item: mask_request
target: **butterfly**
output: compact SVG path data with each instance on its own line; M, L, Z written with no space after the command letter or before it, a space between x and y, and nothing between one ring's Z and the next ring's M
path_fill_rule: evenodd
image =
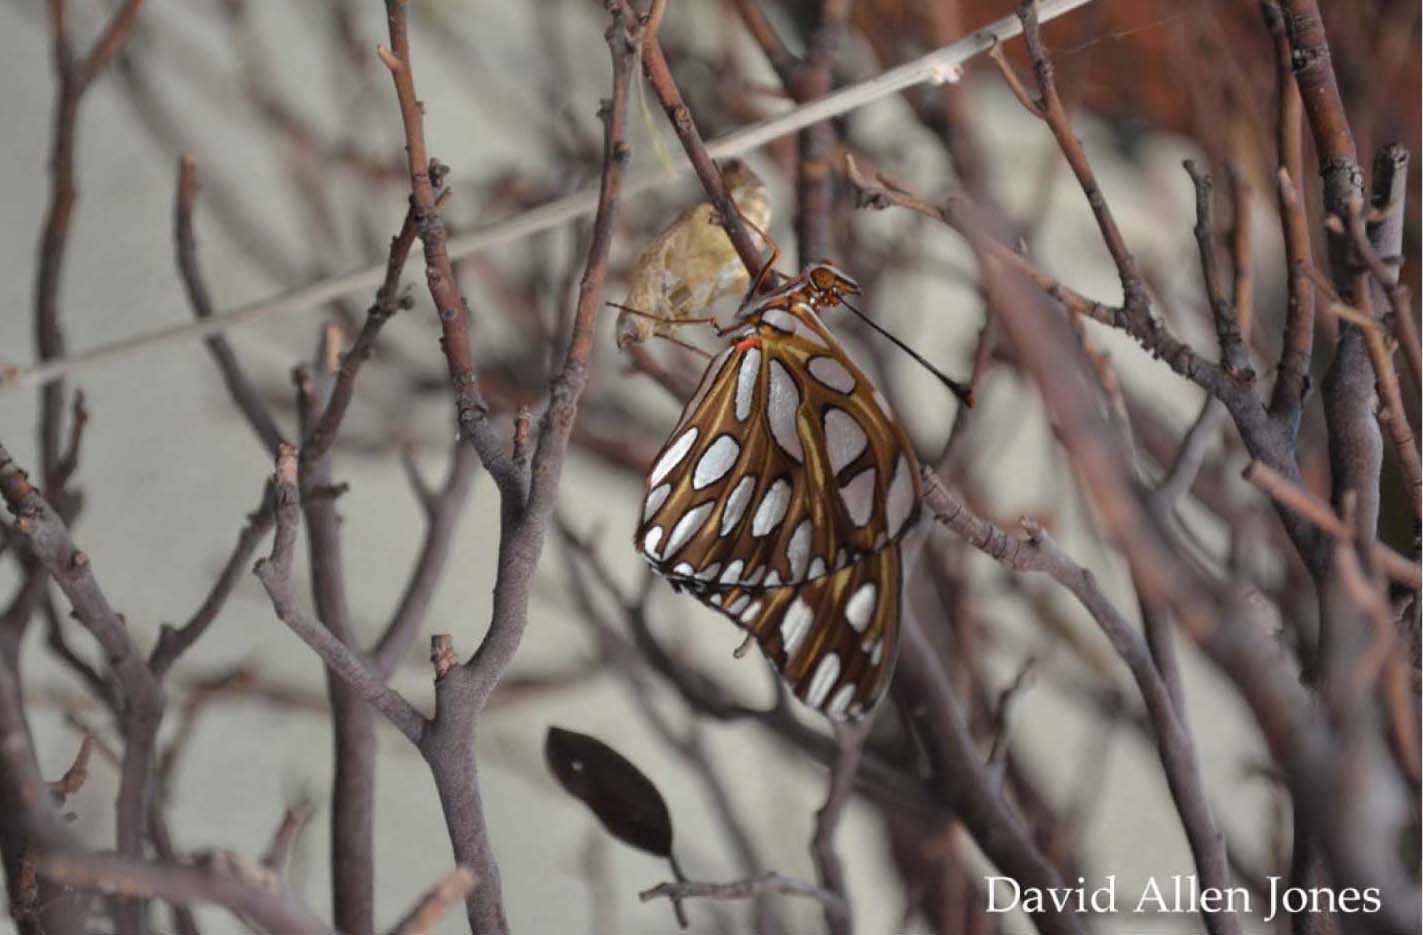
M904 539L920 517L921 472L911 444L883 398L821 320L820 314L862 291L856 281L829 262L818 262L770 293L744 301L733 327L722 332L729 344L711 363L647 476L636 546L655 571L748 631L800 700L835 720L856 720L872 710L890 681L898 650Z

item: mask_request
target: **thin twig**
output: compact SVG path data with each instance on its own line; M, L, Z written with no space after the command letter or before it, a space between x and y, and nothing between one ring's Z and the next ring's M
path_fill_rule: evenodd
M678 88L658 39L658 31L666 9L666 0L654 0L643 25L642 58L644 72L669 119L694 171L701 182L721 224L751 277L753 285L763 263L761 251L752 239L727 189L720 170L710 154L693 117Z
M160 628L159 637L149 657L148 666L161 681L176 660L201 637L216 619L242 576L248 569L251 557L273 523L273 498L270 488L265 488L261 505L250 515L231 554L210 591L194 614L180 627L176 628L166 625Z
M1245 469L1242 476L1283 506L1297 513L1334 539L1353 540L1355 531L1335 514L1327 502L1258 461L1252 461ZM1371 555L1391 580L1411 588L1417 588L1423 579L1423 566L1409 560L1385 544L1376 542Z
M834 846L834 836L842 817L852 798L854 789L854 775L858 768L869 727L869 722L856 725L837 725L835 731L837 754L830 774L825 804L817 812L811 850L821 887L839 897L838 901L824 903L827 932L833 935L849 935L853 930L853 919L849 909L850 903L843 867Z
M1154 730L1163 770L1204 885L1229 888L1231 881L1227 855L1203 782L1193 740L1145 641L1099 588L1093 573L1072 561L1040 524L1024 519L1025 538L1016 538L977 516L948 494L935 474L925 472L925 498L937 520L1010 570L1045 573L1074 594L1104 633L1134 678ZM1239 927L1232 912L1202 910L1203 921L1210 932L1236 932Z
M156 737L163 710L162 690L158 681L132 643L123 619L114 611L93 572L88 555L75 545L64 522L0 445L0 495L16 518L15 528L27 539L31 552L68 598L78 619L102 647L120 687L122 700L121 721L125 743L116 811L118 850L123 857L135 858L141 855L151 794ZM141 903L121 901L117 920L133 931L133 916L142 914Z
M310 802L302 801L286 808L281 821L261 859L261 865L279 877L285 877L292 850L298 837L310 818L314 810Z
M1278 209L1285 241L1288 293L1285 330L1270 405L1271 415L1290 424L1298 419L1307 389L1314 334L1314 313L1313 294L1304 275L1304 268L1313 265L1311 242L1305 208L1296 187L1304 177L1301 150L1302 103L1293 69L1293 57L1284 16L1277 3L1264 1L1260 7L1273 44L1277 98L1276 141L1278 168L1276 175Z
M323 457L333 442L354 394L354 384L361 365L372 355L378 335L385 323L402 307L408 307L408 301L399 297L399 284L407 256L416 236L415 214L413 206L406 214L399 232L392 237L387 261L385 277L368 312L366 321L351 347L342 355L340 365L321 415L307 432L301 448L301 457L308 461L316 461Z
M477 879L471 869L460 865L450 872L426 893L396 926L389 930L389 935L425 935L433 929L452 906L460 902L474 889Z
M840 896L814 884L773 873L769 873L754 878L722 883L688 881L663 883L639 893L640 900L646 902L659 898L682 899L741 900L765 893L798 896L814 899L841 912L847 912L848 908Z
M269 871L230 851L214 851L193 864L158 863L101 854L61 853L41 855L40 868L46 876L70 886L118 895L161 899L185 905L211 903L223 906L261 931L275 935L335 935L334 931L299 903Z
M185 155L179 161L174 214L174 235L177 266L195 318L200 321L211 320L215 315L213 303L198 261L196 238L194 232L194 211L199 185L196 164L192 157ZM278 446L286 441L267 404L247 376L226 338L220 332L206 336L205 342L222 376L231 400L242 414L270 456L274 457Z
M999 19L968 36L866 80L842 87L823 97L728 134L707 144L707 153L714 161L744 155L784 136L919 85L941 83L971 59L1022 31L1016 16ZM193 340L258 321L306 311L348 295L365 292L380 285L386 268L374 265L315 282L216 314L212 319L157 328L84 351L45 360L31 366L0 370L0 392L37 385L156 346ZM594 213L598 203L597 190L590 189L547 203L506 221L496 222L450 239L446 244L451 259L458 259L549 230ZM646 173L628 182L624 193L630 198L673 183L690 170L690 165L679 163L661 173ZM1049 0L1043 4L1039 19L1046 23L1094 0Z
M297 452L288 446L282 446L278 457L274 485L276 530L270 555L257 561L254 571L268 593L277 616L317 653L331 670L339 676L363 698L383 714L413 743L419 744L426 723L425 718L398 693L384 684L380 677L369 670L356 654L325 627L311 619L298 605L292 589L291 572L300 513L300 502L297 487Z
M1227 297L1220 269L1219 249L1215 239L1213 198L1214 186L1211 177L1196 161L1188 159L1183 164L1195 187L1197 220L1194 230L1200 256L1207 297L1211 306L1220 347L1221 361L1227 372L1235 379L1248 382L1254 377L1242 328L1232 299Z

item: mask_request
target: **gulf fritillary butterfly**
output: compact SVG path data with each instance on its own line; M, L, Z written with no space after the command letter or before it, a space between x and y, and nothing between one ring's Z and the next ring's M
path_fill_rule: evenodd
M834 265L815 262L774 292L742 304L727 347L714 358L649 472L636 546L655 571L749 631L799 699L835 720L854 720L871 711L889 683L898 649L903 539L918 518L921 489L919 466L906 435L889 414L889 406L818 317L861 289L856 282Z

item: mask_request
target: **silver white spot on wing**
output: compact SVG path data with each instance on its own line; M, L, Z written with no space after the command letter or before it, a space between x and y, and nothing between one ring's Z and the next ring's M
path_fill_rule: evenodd
M781 478L776 480L763 495L760 503L753 517L751 531L753 537L763 537L775 529L786 515L791 495L791 486L785 479Z
M646 499L643 512L643 522L648 521L660 508L670 494L671 484L663 484L651 490Z
M692 577L695 572L694 566L686 562L679 562L673 569L673 574L681 576Z
M874 582L867 582L859 587L850 598L845 607L845 615L852 628L858 632L864 632L872 617L876 604L877 588Z
M762 608L762 601L756 600L739 615L739 619L742 624L749 626L754 623Z
M897 460L893 477L888 490L886 500L887 528L890 536L897 536L913 511L914 505L914 496L913 481L907 459L901 454Z
M752 346L744 355L739 366L735 397L735 416L740 421L746 421L752 410L760 371L761 349Z
M694 577L702 581L711 581L715 580L721 568L721 563L717 562L713 563L695 573Z
M824 576L828 570L824 558L817 556L811 560L807 573L807 579L815 579Z
M728 606L725 609L728 614L735 616L739 616L747 607L751 599L750 595L743 593L738 597Z
M764 582L764 587L769 588L778 587L783 583L780 575L775 569L771 569L766 575Z
M660 557L657 549L664 534L664 529L660 526L654 526L645 535L643 547L646 554L653 559L657 559Z
M848 394L855 388L855 379L848 369L835 358L826 356L817 356L810 359L807 366L812 376L821 383L830 388L843 394Z
M696 426L692 426L679 436L657 461L649 475L648 482L650 487L658 485L664 477L686 457L695 443L699 431Z
M749 586L759 586L766 572L766 566L763 565L752 571L743 579L742 584Z
M797 331L797 322L794 316L781 309L773 308L764 311L761 316L761 322L783 332L793 334Z
M841 664L838 655L832 652L824 655L818 664L807 689L805 699L806 703L816 708L820 708L824 702L839 675Z
M840 488L839 492L852 522L857 526L865 526L873 513L876 469L871 467L862 471Z
M826 347L826 343L815 327L802 327L797 330L799 336L815 344ZM797 302L792 305L793 310L797 310L806 319L818 321L818 317L814 309L809 305L803 302Z
M803 450L796 424L796 417L800 404L800 395L790 374L780 362L772 359L769 368L770 377L767 416L773 438L782 449L797 462L803 461Z
M719 582L723 584L737 584L740 580L740 574L744 566L742 559L735 559L728 565L719 578Z
M673 528L664 551L666 558L671 559L686 542L691 539L702 526L715 505L715 501L707 501L686 512Z
M804 599L798 596L786 610L780 622L780 631L782 643L788 665L793 660L814 620L814 611Z
M796 581L803 579L809 560L813 531L813 524L811 519L805 518L796 528L791 537L787 546L787 556L791 580Z
M755 485L755 479L753 475L747 474L740 479L727 498L721 521L720 535L724 536L731 532L741 520L748 505Z
M825 711L828 717L838 720L847 718L849 705L856 691L855 683L847 683L841 687L827 705Z
M706 449L698 460L693 476L692 485L694 490L703 489L724 477L734 464L740 452L740 445L728 433L717 437Z
M825 432L825 442L830 461L832 472L836 474L859 457L868 445L868 438L856 419L847 412L838 408L831 407L826 409L823 419Z

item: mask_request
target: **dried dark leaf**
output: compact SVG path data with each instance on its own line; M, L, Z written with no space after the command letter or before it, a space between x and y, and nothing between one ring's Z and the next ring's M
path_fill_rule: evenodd
M585 803L611 834L628 844L656 856L670 859L672 855L672 824L666 804L654 784L628 760L605 744L591 736L551 726L545 741L545 759L550 769L565 790Z

